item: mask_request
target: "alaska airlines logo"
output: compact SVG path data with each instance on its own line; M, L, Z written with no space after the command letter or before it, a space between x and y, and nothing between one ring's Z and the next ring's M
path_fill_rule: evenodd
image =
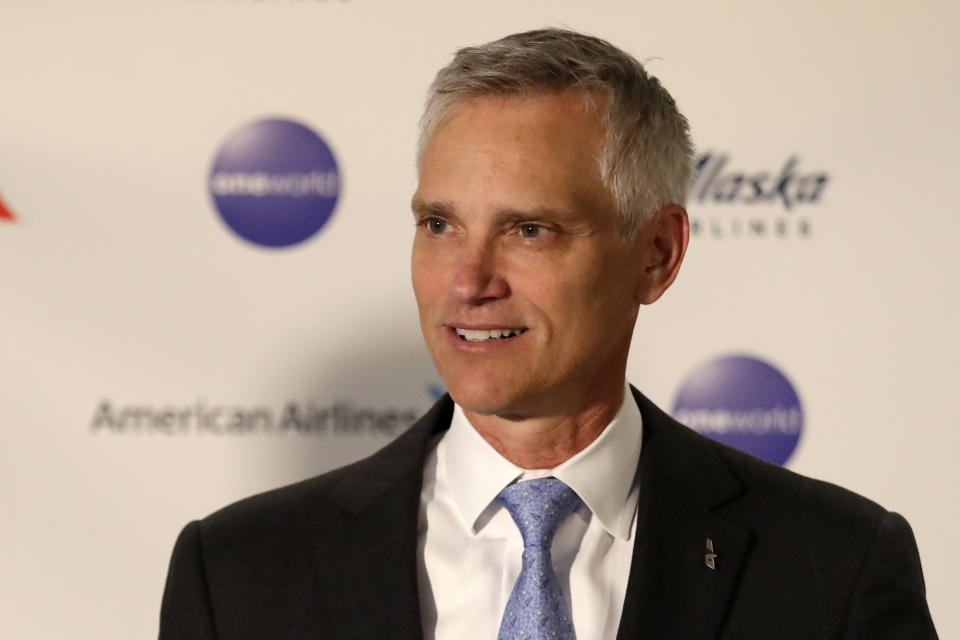
M735 203L744 204L773 203L782 205L788 211L797 206L819 202L830 179L827 173L820 171L805 173L799 170L800 159L795 155L788 158L778 172L766 171L747 171L729 168L730 156L708 152L699 157L695 166L696 178L690 193L697 202Z
M4 221L11 222L15 220L15 218L13 214L0 197L0 221Z
M824 170L807 170L801 166L801 159L795 154L788 157L778 169L744 169L734 163L728 154L709 151L697 157L693 182L688 194L690 202L706 207L691 217L691 230L694 235L705 235L716 238L749 237L792 237L809 238L812 234L812 222L808 212L822 201L832 178ZM717 205L730 208L723 211L716 209Z

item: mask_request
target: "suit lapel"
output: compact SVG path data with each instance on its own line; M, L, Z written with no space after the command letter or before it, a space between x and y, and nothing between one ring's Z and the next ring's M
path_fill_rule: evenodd
M353 467L332 492L331 497L341 505L346 517L333 544L323 543L321 567L334 567L343 590L340 599L345 605L338 614L343 637L384 637L415 640L423 638L420 618L417 559L419 505L424 457L433 435L449 427L453 404L446 395L406 433L370 458ZM341 636L321 629L320 637ZM331 558L329 549L337 550L337 557Z
M617 640L664 638L704 640L718 636L738 582L741 568L749 552L751 533L714 513L715 509L734 498L743 490L739 481L705 439L676 423L635 389L633 393L643 416L644 439L639 467L640 493L635 546ZM342 585L339 633L330 629L317 630L320 637L384 637L422 640L417 569L419 504L424 456L433 436L449 427L453 404L447 395L406 433L370 458L352 467L330 495L344 510L344 524L318 542L319 567L337 575L333 583ZM706 538L711 538L716 556L714 570L706 566Z
M681 638L685 640L704 640L718 636L737 585L741 567L749 551L750 532L716 515L713 510L736 497L742 490L741 484L711 446L699 436L676 423L634 389L634 393L643 417L644 439L639 467L640 493L634 551L618 639ZM707 564L708 537L716 555L711 569Z

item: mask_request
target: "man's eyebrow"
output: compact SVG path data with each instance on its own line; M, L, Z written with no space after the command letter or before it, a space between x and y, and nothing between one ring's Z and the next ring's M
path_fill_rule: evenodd
M420 217L434 215L438 216L449 217L453 215L454 208L450 203L442 202L429 202L419 199L414 199L411 203L411 208L414 215Z
M549 207L536 207L526 210L510 208L503 208L497 211L496 218L501 222L513 222L534 221L538 219L558 220L571 219L575 217L575 212L561 208Z
M562 221L575 219L577 217L575 212L569 209L546 206L521 209L510 207L503 207L496 210L495 215L495 221L500 224L517 223L541 219ZM410 203L414 217L424 217L435 216L452 219L458 218L454 206L448 202L430 202L419 199L415 199Z

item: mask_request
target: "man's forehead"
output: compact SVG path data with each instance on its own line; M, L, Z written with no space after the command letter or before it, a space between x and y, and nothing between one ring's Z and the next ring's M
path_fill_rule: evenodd
M427 149L439 137L464 139L474 134L490 141L489 133L506 129L515 135L544 136L550 141L559 142L566 140L577 143L580 147L593 146L601 139L605 129L604 105L607 99L602 95L578 89L545 90L467 97L452 104L445 114L434 127L426 143ZM578 137L571 136L572 129L577 129ZM560 132L566 133L564 137L557 137Z
M600 155L603 143L603 124L595 111L587 108L581 90L517 95L477 97L457 105L436 129L425 147L420 168L420 181L412 203L415 215L437 215L446 217L483 212L485 220L508 220L512 215L529 218L539 216L559 221L614 216L615 205L600 176Z
M574 108L580 111L602 114L607 102L607 95L600 90L578 87L563 87L559 88L543 87L533 87L520 90L471 95L467 94L449 104L448 112L480 106L489 106L504 109L515 109L537 102L555 105L558 108Z
M501 169L512 174L499 177L524 179L535 185L542 178L550 180L578 180L582 177L599 180L599 158L603 142L603 125L596 115L586 112L578 100L551 95L507 102L500 99L477 99L457 107L432 134L425 147L420 168L422 179L425 171L440 175L447 171Z

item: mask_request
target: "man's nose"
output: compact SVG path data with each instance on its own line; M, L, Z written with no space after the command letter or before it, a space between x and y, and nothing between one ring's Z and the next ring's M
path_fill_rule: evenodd
M447 294L458 302L470 305L478 305L506 297L509 293L509 287L501 270L493 247L483 245L479 246L465 246L456 265L455 270L447 285Z

